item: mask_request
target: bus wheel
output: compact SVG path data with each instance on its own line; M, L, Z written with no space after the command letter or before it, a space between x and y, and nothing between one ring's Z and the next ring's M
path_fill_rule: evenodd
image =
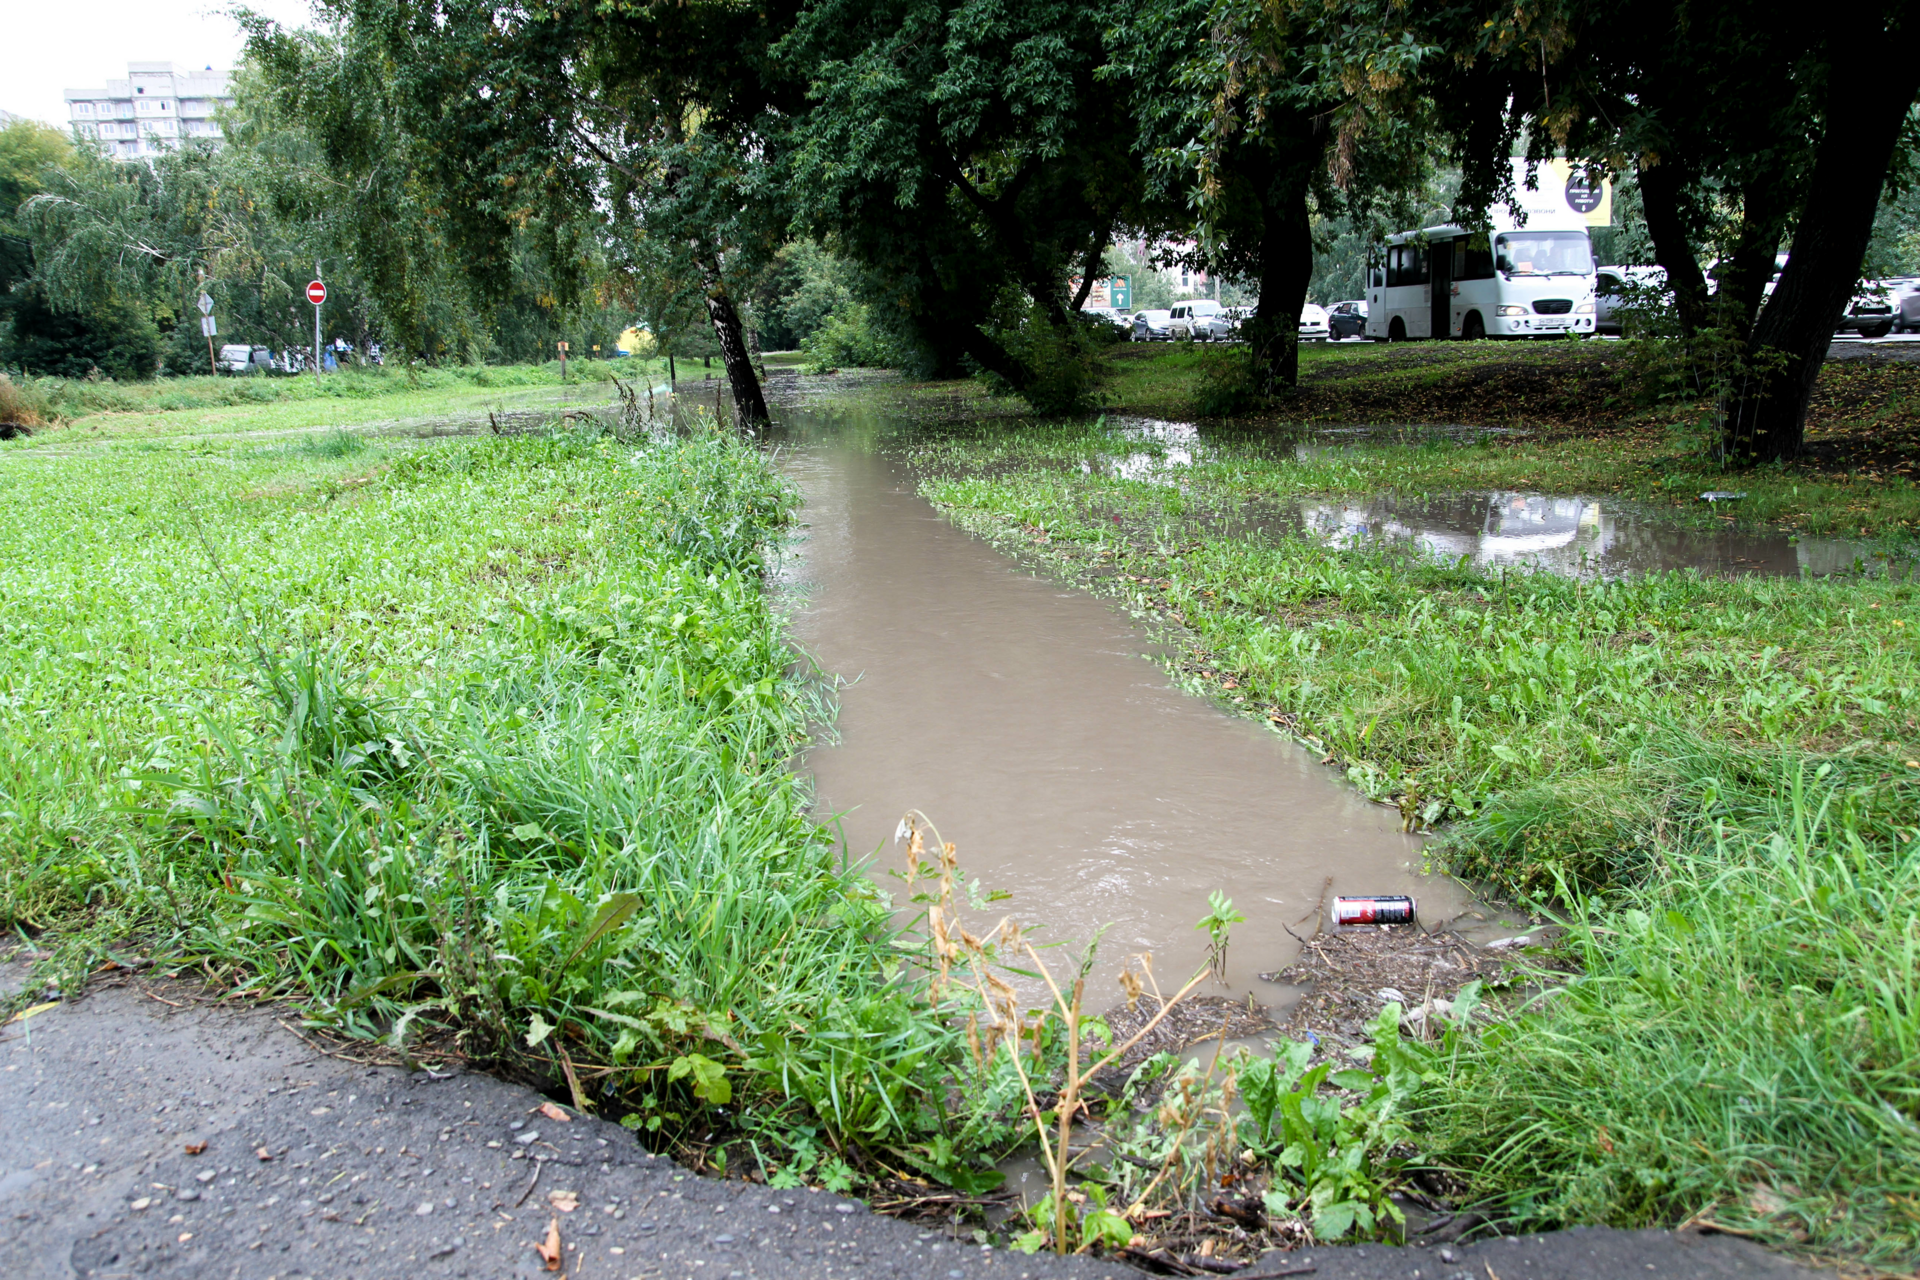
M1407 340L1407 334L1401 318L1395 317L1390 321L1388 335L1388 342L1403 342Z
M1483 320L1478 312L1470 312L1463 320L1461 334L1462 341L1478 341L1487 338Z

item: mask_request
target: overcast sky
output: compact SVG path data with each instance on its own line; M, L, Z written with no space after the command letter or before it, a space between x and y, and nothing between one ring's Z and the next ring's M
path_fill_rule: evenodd
M124 78L129 61L171 61L180 69L211 66L224 70L232 68L243 42L237 25L229 15L234 0L85 0L85 4L50 0L0 0L0 46L5 46L4 65L0 65L0 110L65 127L68 117L62 93L67 88L96 88L112 77ZM250 0L249 7L285 23L305 23L309 10L305 0Z

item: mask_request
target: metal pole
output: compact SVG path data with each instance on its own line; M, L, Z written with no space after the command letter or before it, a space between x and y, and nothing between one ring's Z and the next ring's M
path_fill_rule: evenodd
M320 383L321 367L321 304L314 304L314 339L312 352L313 368L316 378L316 385ZM315 280L322 280L320 260L316 260Z
M210 369L213 376L217 376L218 372L218 367L215 355L213 339L212 335L207 335L207 342L209 354Z

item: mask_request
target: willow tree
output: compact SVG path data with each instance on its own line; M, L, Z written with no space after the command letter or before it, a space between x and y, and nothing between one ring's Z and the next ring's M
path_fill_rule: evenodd
M368 235L388 241L390 266L375 286L396 310L419 307L429 273L414 267L437 255L495 301L512 285L515 254L537 255L556 305L575 305L594 286L599 264L661 307L697 294L715 333L739 411L749 421L767 417L735 294L781 240L786 220L767 166L799 100L780 101L780 76L758 74L786 20L779 5L751 8L718 0L506 8L473 0L333 0L329 32L291 31L251 16L249 54L284 112L314 133L341 180L366 189Z

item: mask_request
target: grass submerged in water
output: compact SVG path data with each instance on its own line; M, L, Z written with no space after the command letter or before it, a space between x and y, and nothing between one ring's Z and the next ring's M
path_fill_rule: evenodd
M1412 823L1446 823L1443 858L1560 915L1581 976L1556 979L1523 1017L1457 1046L1431 1067L1421 1113L1425 1149L1517 1228L1583 1222L1642 1225L1706 1217L1772 1242L1910 1264L1920 1253L1920 881L1920 590L1887 578L1713 579L1677 572L1597 584L1441 562L1392 547L1332 548L1304 538L1230 536L1215 519L1262 492L1350 491L1387 468L1441 491L1452 449L1416 448L1306 459L1224 449L1176 474L1126 479L1098 460L1165 449L1132 434L1069 426L955 435L921 453L927 495L970 528L1191 630L1193 662L1324 749L1368 794L1397 802Z

